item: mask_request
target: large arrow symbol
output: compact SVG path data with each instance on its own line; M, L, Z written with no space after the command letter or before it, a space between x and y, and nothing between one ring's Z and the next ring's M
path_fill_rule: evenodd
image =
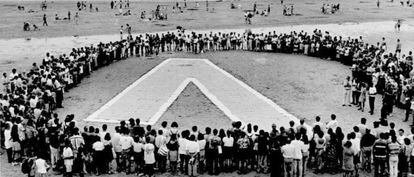
M184 59L174 58L165 60L129 86L124 90L91 115L84 120L87 121L114 123L131 118L139 117L144 124L155 124L163 114L190 82L194 83L201 91L209 99L233 121L241 121L244 123L250 123L258 125L260 129L270 130L272 122L279 126L289 127L289 121L294 120L298 126L298 119L280 107L275 103L229 73L220 68L207 59Z

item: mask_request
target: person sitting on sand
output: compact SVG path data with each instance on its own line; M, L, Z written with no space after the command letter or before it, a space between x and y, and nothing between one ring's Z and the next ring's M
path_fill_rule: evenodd
M33 24L33 31L39 31L40 29L36 26L38 25Z
M28 22L24 22L23 29L25 31L30 31L30 24Z

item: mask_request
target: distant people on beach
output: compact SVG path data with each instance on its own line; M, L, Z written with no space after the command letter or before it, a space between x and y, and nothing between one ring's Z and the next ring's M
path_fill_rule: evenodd
M79 16L78 12L76 12L74 18L75 24L77 25L79 20Z
M124 28L123 30L123 25L121 25L120 30L120 39L122 42L123 38L123 32Z
M86 1L78 1L76 5L77 5L77 9L80 11L86 9L87 8L87 4ZM91 5L92 7L92 4Z
M402 19L397 19L395 26L395 30L399 32L400 30L401 25L402 23Z
M338 11L340 10L340 5L339 3L337 4L323 4L322 8L321 9L323 14L334 14Z
M283 7L283 15L286 16L291 16L295 14L293 13L294 11L294 6L293 5L289 6L285 5Z
M18 10L20 11L24 11L25 9L25 7L20 5L18 5Z
M23 31L29 31L34 30L32 31L37 31L40 29L36 26L38 25L32 24L32 28L30 28L30 23L28 22L24 22L23 25Z
M47 4L46 0L42 2L41 5L41 10L43 11L47 9Z
M43 26L48 26L46 14L44 14L43 17Z

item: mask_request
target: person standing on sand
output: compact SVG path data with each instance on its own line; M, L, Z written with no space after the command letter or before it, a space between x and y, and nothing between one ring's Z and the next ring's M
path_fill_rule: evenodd
M45 13L43 16L43 26L48 26L46 15Z
M129 36L133 36L131 34L132 29L131 26L128 25L130 24L126 24L126 29L128 34L128 38Z
M254 2L253 9L254 13L256 13L256 10L257 6L256 2Z
M350 104L351 88L350 76L347 76L346 80L344 81L343 85L345 89L344 102L342 106L347 106L345 105L351 106Z
M369 89L368 88L369 102L370 112L369 112L372 116L374 112L374 110L375 96L377 93L376 87L371 83Z
M68 11L68 19L70 22L71 18L71 13L72 12Z
M79 20L79 16L78 12L76 12L74 18L76 26L77 25Z
M400 29L402 21L401 19L398 19L396 23L395 28L399 33Z
M397 38L397 42L395 54L397 54L399 57L401 53L401 47L402 49L401 45L402 45L399 38L398 40Z
M120 38L122 42L123 39L123 26L121 24L120 33Z
M380 2L381 1L377 0L377 8L381 7L380 6Z

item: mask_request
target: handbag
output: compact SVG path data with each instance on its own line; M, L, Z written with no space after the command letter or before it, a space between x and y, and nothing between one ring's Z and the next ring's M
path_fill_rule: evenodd
M218 154L222 154L223 153L222 150L222 146L220 144L218 147Z

